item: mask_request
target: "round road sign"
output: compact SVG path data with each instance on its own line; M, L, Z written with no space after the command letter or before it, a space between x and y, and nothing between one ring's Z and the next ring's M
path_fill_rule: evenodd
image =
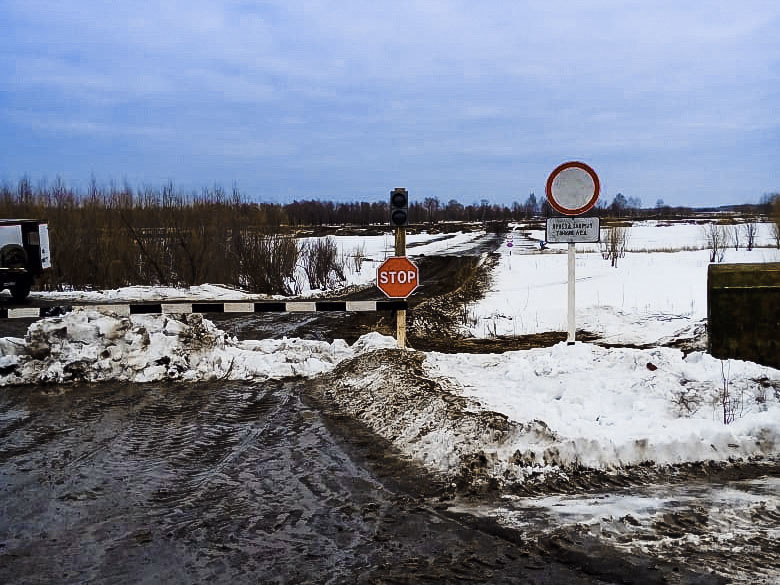
M598 199L600 190L600 184L598 176L592 168L583 162L571 161L559 165L549 176L546 186L546 196L551 206L557 211L565 215L578 215L584 213L593 207Z
M419 270L417 266L405 256L388 257L377 269L377 285L384 294L390 298L406 298L419 286Z

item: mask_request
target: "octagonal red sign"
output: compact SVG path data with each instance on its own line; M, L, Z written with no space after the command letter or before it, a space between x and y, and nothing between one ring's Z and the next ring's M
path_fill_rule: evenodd
M404 256L394 256L386 259L377 269L377 286L384 294L390 298L407 298L419 285L419 268L410 260Z

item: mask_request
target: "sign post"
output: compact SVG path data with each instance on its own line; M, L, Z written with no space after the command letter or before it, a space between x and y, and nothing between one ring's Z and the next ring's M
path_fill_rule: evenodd
M419 285L419 268L405 256L394 256L385 260L377 269L377 286L388 298L407 298ZM397 340L399 348L405 347L406 327L405 310L397 310Z
M546 196L553 209L566 216L578 216L590 210L598 199L600 191L600 181L594 170L586 164L578 161L571 161L562 164L555 168L548 178L546 185ZM567 341L569 345L575 344L576 328L575 310L576 256L576 242L598 242L599 226L598 218L586 218L556 217L547 220L546 239L549 243L568 243L568 330Z
M402 187L397 187L391 191L390 200L390 224L395 227L395 248L394 252L396 257L405 257L406 253L406 227L409 223L408 216L408 191ZM400 348L405 348L406 330L406 310L399 310L396 312L397 332L397 342ZM405 298L411 291L405 295L392 298ZM380 284L380 276L378 271L378 287ZM382 289L386 295L391 296L385 289Z

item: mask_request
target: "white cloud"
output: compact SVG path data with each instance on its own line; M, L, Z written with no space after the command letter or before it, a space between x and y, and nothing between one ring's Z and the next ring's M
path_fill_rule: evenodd
M217 2L173 0L165 3L80 1L77 6L56 1L22 0L6 2L13 32L0 45L0 86L28 110L46 120L59 115L61 123L48 126L64 133L111 126L108 118L117 117L116 126L160 128L183 137L210 136L217 145L226 131L240 147L225 147L215 165L240 171L245 151L263 157L283 152L312 157L295 165L334 165L333 158L343 157L340 167L360 173L378 158L398 167L405 156L429 157L427 165L474 164L463 172L477 176L497 169L477 166L510 158L513 153L539 160L563 151L610 157L653 151L703 151L720 142L736 144L748 133L777 133L780 122L775 106L780 96L779 42L780 4L766 1L690 3L630 1L483 3L452 1L406 2ZM185 152L193 148L184 141L179 148Z

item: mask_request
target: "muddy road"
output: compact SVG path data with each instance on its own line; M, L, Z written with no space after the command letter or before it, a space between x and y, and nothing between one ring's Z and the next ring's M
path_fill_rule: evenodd
M507 499L497 494L477 498L456 494L452 485L431 477L353 420L343 416L302 380L259 384L235 383L112 385L0 389L0 582L11 584L86 583L313 583L418 584L487 583L583 584L632 583L720 584L728 580L708 572L707 563L725 570L734 563L756 583L772 583L780 559L773 543L780 514L759 505L762 490L777 489L769 478L747 488L738 481L724 482L742 489L749 504L703 497L703 487L662 487L583 494L572 510L571 499ZM707 533L707 522L728 523L724 532ZM648 519L640 510L653 505L661 511ZM643 493L649 503L641 507L633 501ZM701 536L701 542L681 538L688 533ZM731 559L732 544L741 554ZM619 498L632 498L628 509ZM750 534L743 528L758 525Z
M305 396L298 381L265 384L123 385L39 389L7 388L0 390L0 582L7 583L504 583L602 583L600 579L542 555L531 546L525 546L519 533L508 538L490 522L447 512L445 490L372 437Z

